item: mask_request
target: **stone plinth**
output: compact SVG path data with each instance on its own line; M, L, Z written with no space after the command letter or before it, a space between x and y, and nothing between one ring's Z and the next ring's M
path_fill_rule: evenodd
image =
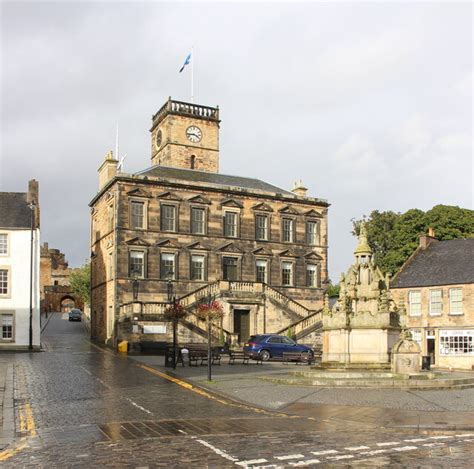
M420 358L421 350L419 344L412 340L410 332L404 331L400 335L399 339L393 347L392 352L392 372L398 374L418 374L420 371Z

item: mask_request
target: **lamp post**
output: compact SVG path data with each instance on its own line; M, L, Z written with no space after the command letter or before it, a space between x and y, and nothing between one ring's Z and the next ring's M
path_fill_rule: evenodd
M33 256L34 238L35 216L35 211L36 205L33 201L28 205L31 212L31 226L30 249L30 279L29 312L29 351L33 350Z
M139 288L139 284L138 275L135 273L133 277L132 287L133 295L133 300L135 303L138 299Z
M176 368L176 360L177 356L176 352L177 344L177 319L176 302L176 298L173 293L173 284L172 282L174 274L172 270L169 270L167 276L167 295L168 299L169 307L173 312L172 318L173 338L173 370L177 369Z

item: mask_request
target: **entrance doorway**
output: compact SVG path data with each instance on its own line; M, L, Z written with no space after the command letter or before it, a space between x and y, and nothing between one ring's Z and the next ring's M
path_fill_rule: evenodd
M433 330L428 330L427 333L427 353L431 358L431 365L435 364L435 357L436 343L435 334Z
M241 344L245 343L248 339L250 335L250 310L246 309L247 310L241 309L234 309L233 313L234 315L234 333L238 333L238 343Z
M70 312L75 306L75 302L73 298L71 297L64 297L61 301L61 306L60 304L61 310L61 312L66 313Z

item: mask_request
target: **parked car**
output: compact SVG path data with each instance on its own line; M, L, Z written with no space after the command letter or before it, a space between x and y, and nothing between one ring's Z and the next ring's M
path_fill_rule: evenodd
M252 358L260 357L263 361L267 361L273 358L282 358L284 353L300 353L304 355L307 354L309 359L314 358L314 353L312 349L305 345L300 345L288 337L274 334L252 335L244 346L243 349Z
M69 321L82 321L82 315L81 310L77 309L72 309L69 313Z

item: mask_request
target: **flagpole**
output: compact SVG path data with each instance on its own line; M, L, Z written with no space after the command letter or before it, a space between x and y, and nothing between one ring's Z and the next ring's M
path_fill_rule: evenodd
M119 125L117 122L116 129L116 141L115 150L116 154L115 155L115 159L118 160L119 158Z
M194 105L194 47L192 47L191 64L191 101Z

